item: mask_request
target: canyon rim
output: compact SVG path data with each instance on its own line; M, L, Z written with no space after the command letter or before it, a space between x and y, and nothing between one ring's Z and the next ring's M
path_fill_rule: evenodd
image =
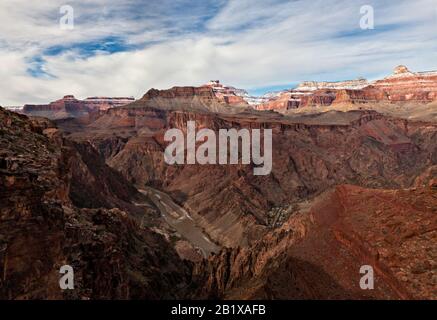
M430 0L370 1L321 0L311 1L264 0L172 1L75 1L68 5L59 0L32 2L6 0L0 1L0 62L0 168L0 300L116 300L141 300L148 310L159 310L165 319L175 315L198 318L271 316L279 301L313 300L437 300L437 113L436 16L429 8Z

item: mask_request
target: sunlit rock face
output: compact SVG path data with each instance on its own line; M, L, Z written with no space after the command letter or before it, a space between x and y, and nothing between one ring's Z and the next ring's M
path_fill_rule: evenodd
M422 103L429 103L437 100L437 71L425 72L412 72L405 66L402 65L395 68L393 74L383 79L370 82L364 79L336 82L304 82L295 89L283 92L279 95L254 107L259 110L270 110L283 111L298 108L312 106L327 106L346 103L353 104L359 104L384 102L393 103L413 102Z
M113 98L109 97L90 97L84 100L77 99L72 95L67 95L60 99L48 104L44 104L38 105L28 104L23 107L21 111L24 114L32 116L39 116L51 119L76 118L82 119L92 117L92 114L98 113L112 108L122 106L134 102L135 98L123 97L117 97Z
M211 88L216 97L221 101L233 106L246 106L250 103L245 99L249 97L248 93L244 90L235 88L235 87L223 85L219 80L212 80L203 86L206 87Z

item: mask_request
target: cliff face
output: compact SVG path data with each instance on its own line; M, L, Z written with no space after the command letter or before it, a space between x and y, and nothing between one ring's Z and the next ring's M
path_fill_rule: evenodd
M64 141L58 130L48 121L30 120L26 117L0 109L0 299L56 299L65 298L84 299L175 298L184 296L181 286L188 285L190 266L180 260L175 252L163 238L138 222L138 212L123 211L117 208L130 209L126 202L137 195L133 187L119 185L126 182L115 172L104 164L87 145L81 146ZM59 287L59 268L67 263L75 269L75 291L62 291ZM81 196L86 193L97 201L91 203L113 208L84 209L87 205ZM155 211L153 204L143 197L142 215L153 215Z
M26 115L33 116L40 116L55 120L55 119L76 118L83 122L88 123L95 119L99 112L107 110L116 107L126 105L135 101L133 98L127 98L91 97L84 100L79 100L70 94L60 99L48 104L38 105L32 105L28 104L24 106L21 112Z
M430 188L403 190L378 190L366 189L348 185L342 185L319 196L310 203L302 203L297 206L292 216L282 227L267 235L248 248L225 251L197 266L194 274L207 284L198 294L229 299L434 299L436 295L434 282L435 278L434 247L437 205L434 192ZM365 292L359 287L360 269L364 264L373 266L375 274L375 290Z
M325 82L307 81L300 84L296 89L296 91L302 91L302 92L306 91L329 90L345 90L343 89L358 90L363 89L369 85L369 82L365 79L358 79L354 80L335 82Z
M435 101L437 98L437 72L422 72L416 73L409 71L405 66L400 66L395 69L394 74L382 80L377 81L373 84L375 88L386 93L389 101L396 102L412 101L424 103Z
M249 108L248 104L241 97L236 95L234 91L228 92L225 88L219 91L211 85L206 85L199 87L176 87L166 90L161 90L151 89L142 98L131 106L140 108L145 106L157 108L163 110L175 110L184 111L207 112L236 113Z
M203 87L211 88L217 98L222 101L229 105L234 106L247 106L250 104L246 101L249 96L245 90L239 89L221 84L219 80L213 80L204 85Z
M278 97L256 107L258 110L272 110L283 111L295 108L317 106L328 106L338 104L344 104L389 103L403 103L407 102L426 103L430 103L437 100L437 72L411 72L404 66L398 66L394 71L394 73L384 79L371 82L364 80L356 80L341 82L304 82L295 89L284 93Z
M143 96L142 101L148 101L155 98L171 99L176 98L187 98L198 97L207 101L212 101L215 97L214 93L212 88L206 87L173 87L172 89L164 90L151 89Z
M202 110L228 112L232 112L234 108L247 108L250 106L243 97L248 94L243 90L221 85L219 82L212 82L200 87L176 87L166 90L150 89L139 101L140 104L147 104L162 107L191 109L194 107ZM71 118L75 118L78 125L88 125L109 109L121 107L135 102L135 98L121 97L90 97L80 101L70 94L60 99L48 104L36 105L26 104L20 112L29 116L38 116L48 118L54 120L61 120Z

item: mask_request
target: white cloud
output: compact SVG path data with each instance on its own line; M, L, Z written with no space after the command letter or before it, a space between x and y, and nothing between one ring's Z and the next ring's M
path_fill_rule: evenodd
M397 64L407 64L412 70L435 69L437 5L435 0L399 1L347 1L343 0L291 1L263 1L247 0L229 1L208 21L208 6L192 8L186 6L191 1L110 1L98 0L69 2L80 16L74 31L62 31L57 26L58 9L65 1L47 0L29 3L23 0L3 0L0 4L0 18L3 22L0 27L0 60L6 68L0 69L0 105L15 105L51 101L65 94L73 94L81 98L93 95L132 95L138 98L151 87L164 88L176 85L198 85L210 79L220 79L224 82L246 88L266 87L312 79L338 80L351 77L385 75ZM109 54L100 53L84 56L73 50L54 56L44 55L44 50L53 46L66 46L76 43L88 42L109 36L119 36L128 44L143 45L134 50ZM375 30L363 31L359 29L360 5L371 3L375 8ZM29 58L41 55L45 60L44 71L53 76L35 78L28 74Z

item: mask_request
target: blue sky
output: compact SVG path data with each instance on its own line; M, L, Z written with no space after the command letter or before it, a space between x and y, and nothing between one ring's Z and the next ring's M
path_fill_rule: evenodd
M66 94L73 94L81 98L98 95L141 97L150 87L167 88L176 85L200 85L211 79L219 79L224 83L246 89L255 94L289 88L305 80L334 81L363 77L374 79L388 75L396 65L404 64L414 71L437 69L437 0L297 0L293 1L273 0L72 0L1 0L0 5L0 60L4 66L0 70L0 105L17 105L48 102ZM372 5L375 15L375 29L362 31L359 24L362 16L359 9L364 5ZM64 30L59 27L60 7L67 4L74 9L74 30Z

